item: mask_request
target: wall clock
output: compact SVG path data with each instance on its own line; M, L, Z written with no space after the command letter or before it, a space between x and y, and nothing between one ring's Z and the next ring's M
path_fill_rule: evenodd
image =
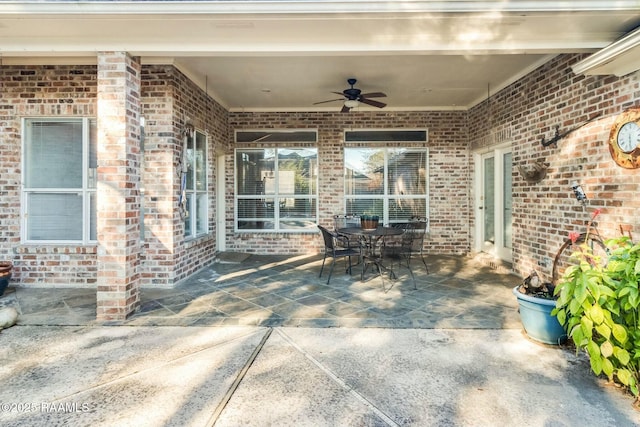
M609 138L609 149L612 157L619 166L630 169L636 168L640 168L640 108L635 108L627 110L619 115L612 126Z

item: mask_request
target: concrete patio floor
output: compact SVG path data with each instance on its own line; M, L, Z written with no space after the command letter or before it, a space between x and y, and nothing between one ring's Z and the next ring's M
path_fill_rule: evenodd
M329 286L325 275L318 279L319 258L250 257L238 263L218 261L175 289L143 289L141 309L127 321L106 324L95 321L95 291L61 289L12 289L0 299L0 305L15 305L20 311L19 325L0 332L0 426L510 426L640 426L640 413L632 407L633 398L590 373L588 359L567 346L548 346L531 341L522 333L515 300L510 291L521 279L465 257L429 257L430 275L415 263L417 291L406 273L393 283L386 281L384 291L379 277L352 277L337 269Z
M238 325L315 327L352 327L508 329L520 327L516 301L510 290L522 280L516 276L500 272L471 258L455 256L428 256L427 260L431 274L427 274L421 262L414 259L412 266L415 275L416 289L406 268L395 268L398 280L390 280L386 274L383 279L371 270L360 280L361 266L354 267L352 275L345 274L344 263L340 261L327 285L327 268L320 279L321 256L301 256L297 257L263 256L235 257L231 254L202 270L196 275L172 289L142 289L140 309L126 321L108 323L130 325L201 326ZM17 288L15 297L19 302L21 314L19 321L20 325L72 325L95 324L95 289L53 289Z

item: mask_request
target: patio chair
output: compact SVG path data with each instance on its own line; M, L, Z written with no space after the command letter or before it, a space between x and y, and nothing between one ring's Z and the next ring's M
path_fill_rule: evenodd
M414 255L419 255L422 262L425 267L427 274L429 274L429 270L428 266L424 257L424 241L428 224L428 218L422 217L412 217L410 223L414 225L412 227L412 231L416 237L413 240L412 248L410 258Z
M362 243L359 238L339 233L338 230L342 228L355 227L360 227L360 217L351 215L334 215L334 230L337 235L338 239L338 246L342 248L359 249Z
M395 277L397 276L394 270L394 263L397 263L397 265L406 267L409 271L415 289L417 289L414 275L411 266L411 256L417 244L416 242L419 238L419 233L414 232L417 222L412 221L408 223L398 224L397 227L403 227L404 230L398 241L393 241L383 246L381 250L381 254L383 262L387 260L390 262L387 264L390 271L390 277Z
M360 250L353 248L342 248L338 246L339 237L337 233L331 231L320 225L318 225L323 237L325 249L324 250L324 255L321 269L319 277L323 276L322 275L326 260L329 257L333 258L327 281L329 285L334 266L339 258L348 258L348 266L346 270L351 274L352 270L352 266L351 257L353 256L360 257Z

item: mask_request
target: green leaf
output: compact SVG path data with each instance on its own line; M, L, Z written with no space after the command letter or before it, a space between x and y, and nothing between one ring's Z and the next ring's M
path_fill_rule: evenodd
M598 345L593 341L589 341L586 346L586 349L589 354L590 357L595 358L595 357L599 358L601 354L600 353L600 349Z
M592 371L597 375L599 375L602 373L603 363L602 358L598 355L594 356L590 356L590 363Z
M578 348L582 348L586 346L587 342L586 338L584 336L580 327L576 326L571 329L571 331L570 335L573 339L574 343Z
M620 363L621 365L626 366L628 365L631 360L630 355L627 350L624 349L619 347L615 347L614 350L614 354L616 358Z
M639 396L640 392L639 392L637 384L634 383L630 385L630 389L632 393L636 398Z
M615 298L616 296L616 294L614 290L607 286L603 286L605 285L601 286L600 287L600 292L601 296L609 298Z
M568 319L568 323L566 329L568 330L572 330L577 327L578 329L580 325L580 319L577 317L573 316L569 316Z
M638 397L639 393L639 391L637 385L636 377L632 375L631 374L630 381L630 389L634 396Z
M593 323L587 316L583 316L581 319L581 328L585 337L592 338Z
M596 331L603 337L608 340L610 339L611 333L611 329L604 323L601 324L595 327Z
M602 372L607 375L607 376L611 381L613 378L614 366L610 360L606 358L602 360Z
M560 309L554 314L561 325L565 325L566 321L566 313L564 309Z
M608 266L608 270L612 272L618 273L625 270L626 268L626 264L622 262L617 261L613 261Z
M612 332L615 339L622 344L626 344L628 337L627 330L622 326L618 324L614 324L612 327Z
M636 276L640 276L640 258L638 259L637 259L635 264L634 273Z
M593 277L588 280L587 285L588 289L592 296L596 301L600 299L600 297L599 282L600 282L598 277Z
M620 313L620 308L618 303L617 302L612 305L608 307L609 312L605 312L605 317L608 313L609 314L609 318L611 317L610 314L612 313L619 317Z
M576 299L571 299L568 306L569 307L569 311L572 315L576 316L580 314L582 311L581 303Z
M569 300L569 298L566 292L560 292L559 294L556 287L556 291L554 291L554 294L558 295L556 302L558 308L559 307L565 307Z
M623 287L618 293L618 298L622 297L630 293L631 288L627 287Z
M604 341L600 346L600 353L601 353L603 357L607 358L613 355L613 350L614 350L613 346L610 341Z
M597 325L601 324L604 320L604 316L602 308L599 305L595 304L597 305L593 305L589 311L589 316L592 321Z
M633 308L637 308L640 303L640 293L637 288L631 288L630 290L629 303Z
M630 371L626 369L622 368L624 369L618 369L617 373L617 377L620 382L624 385L630 385L632 376Z
M574 299L575 300L576 300L578 304L582 304L585 300L587 297L587 277L583 275L575 290Z

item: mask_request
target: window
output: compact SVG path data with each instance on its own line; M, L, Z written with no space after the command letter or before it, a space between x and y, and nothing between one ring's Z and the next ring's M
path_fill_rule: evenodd
M23 124L23 240L43 242L71 242L84 243L97 241L96 210L97 133L95 118L40 119L24 119Z
M427 142L427 130L423 129L414 130L410 129L392 129L386 130L382 129L366 130L359 129L345 131L345 142L423 142Z
M290 143L300 143L304 142L317 143L317 130L302 130L290 129L286 130L280 129L275 130L240 130L236 131L235 136L236 143Z
M413 216L426 217L428 210L428 171L427 167L428 152L427 148L359 148L345 147L345 200L346 214L365 214L378 215L385 224L389 224L406 221Z
M236 231L317 231L317 177L318 169L316 148L268 148L264 149L237 149L235 156L236 194Z
M184 219L185 237L190 238L208 233L208 215L207 172L207 138L205 134L196 130L187 136L185 144L185 157L186 173L183 177L185 204Z

